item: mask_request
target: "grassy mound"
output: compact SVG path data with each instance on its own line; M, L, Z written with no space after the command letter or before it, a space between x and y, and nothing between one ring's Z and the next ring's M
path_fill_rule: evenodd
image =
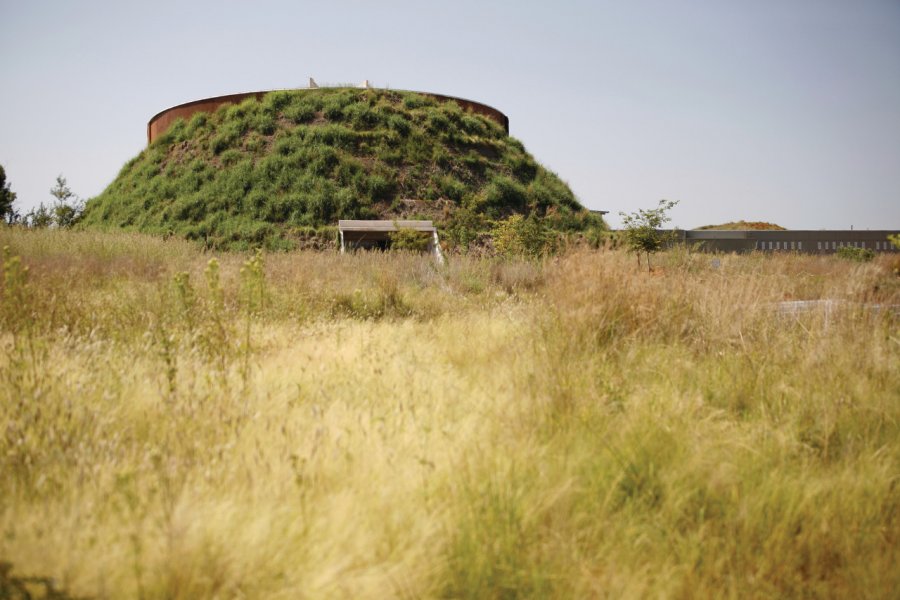
M776 224L765 222L755 222L740 220L717 225L707 225L696 228L698 230L762 230L783 231L787 229Z
M455 102L441 102L421 94L380 90L325 89L271 92L261 100L249 99L238 105L226 105L213 114L196 114L187 122L179 121L124 167L116 179L102 194L88 202L83 220L84 226L138 231L204 240L211 247L240 249L247 246L293 247L299 239L328 231L341 218L429 218L451 226L475 227L516 213L548 218L552 228L575 231L595 222L578 203L569 187L551 172L539 165L518 140L507 135L501 125L483 116L464 111Z

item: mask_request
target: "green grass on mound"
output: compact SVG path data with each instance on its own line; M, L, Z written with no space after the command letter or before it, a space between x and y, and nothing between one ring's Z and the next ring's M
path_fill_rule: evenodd
M176 123L135 158L128 162L107 190L86 204L84 227L130 230L202 240L212 247L241 249L249 246L294 247L300 239L314 238L340 218L429 218L452 224L469 219L499 219L516 213L548 217L550 226L562 230L581 229L594 222L560 178L536 162L519 141L507 135L502 126L483 116L464 111L455 102L440 102L416 93L349 89L274 91L261 100L251 99Z
M764 230L783 231L787 229L774 223L762 222L755 222L741 220L715 225L707 225L696 228L698 230Z

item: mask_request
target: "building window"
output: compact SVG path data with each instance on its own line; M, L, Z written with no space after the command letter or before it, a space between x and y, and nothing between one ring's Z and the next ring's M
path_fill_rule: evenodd
M791 250L795 250L796 249L794 240L790 242L791 248Z
M822 249L822 243L823 242L819 241L817 243L817 249L821 251Z
M771 250L773 249L773 242L769 241L768 244L768 249Z
M864 241L859 244L861 244L861 248L865 249L866 248L866 244Z
M837 242L832 241L832 250L836 250L837 248Z
M799 241L797 243L797 248L798 250L802 250L802 243L803 242Z

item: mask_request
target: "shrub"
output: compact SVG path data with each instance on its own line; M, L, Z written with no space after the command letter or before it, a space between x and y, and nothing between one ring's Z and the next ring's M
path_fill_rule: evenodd
M450 125L450 121L444 112L436 109L433 109L429 111L426 123L426 127L429 132L435 134L445 132Z
M514 214L507 219L497 223L492 232L494 246L498 253L505 256L517 256L538 257L551 249L552 236L541 220L532 215L526 218L519 214Z
M301 124L311 122L315 117L316 113L313 107L303 104L293 105L286 108L283 114L288 119L297 124Z
M339 121L345 119L344 108L353 103L353 98L350 92L344 91L331 95L324 101L322 109L326 118L333 121Z
M276 129L276 123L274 115L268 112L261 111L253 117L251 121L251 128L257 131L264 135L270 135L274 133Z
M357 129L369 129L379 124L381 120L381 116L378 111L365 104L359 103L348 105L343 111L344 117L352 123Z
M388 127L402 136L406 136L410 130L410 124L406 117L398 114L394 114L388 120Z
M391 250L404 251L422 252L428 249L430 234L407 228L400 228L396 231L390 233L390 246Z
M434 101L430 97L417 95L406 95L403 100L403 104L406 109L412 110L434 105Z
M526 192L528 204L535 210L545 211L551 207L578 211L582 209L571 190L557 175L543 168L538 168L536 175L529 185Z
M538 172L538 166L534 159L527 155L520 154L510 156L506 159L506 163L510 168L514 176L520 181L524 183L529 183L534 179Z
M368 179L368 192L369 196L373 201L386 200L395 192L395 183L390 173L383 171L371 175Z
M441 177L438 181L440 192L446 197L457 202L461 202L466 194L468 190L467 186L451 175L446 175Z
M191 118L188 124L187 130L185 131L185 135L188 136L194 134L201 129L205 128L208 122L208 115L205 113L196 113Z
M872 249L852 247L853 246L845 246L838 249L836 253L837 256L842 259L860 262L868 262L874 259L875 253Z
M237 163L243 156L242 152L236 149L229 149L224 151L220 155L220 159L223 165L229 166Z
M285 156L289 156L298 152L303 146L302 140L296 136L291 135L277 137L273 148L276 153Z
M275 91L268 94L262 99L261 104L264 110L270 112L277 113L283 110L287 107L291 105L292 101L296 98L296 95L289 91L283 90L285 91Z
M464 131L472 135L476 135L480 136L485 134L487 131L484 118L471 115L465 115L461 120L461 124Z
M490 183L483 191L479 201L479 205L486 209L495 209L502 211L524 210L527 206L527 197L525 188L517 181L505 175L500 175L493 178Z
M484 216L466 209L459 209L454 211L452 217L447 223L445 229L445 239L453 245L461 250L465 251L469 250L472 245L481 235L490 231L490 227L487 222Z
M331 124L313 128L311 134L311 141L317 144L321 144L333 148L352 150L355 146L357 139L357 134L354 130L344 126L336 124Z

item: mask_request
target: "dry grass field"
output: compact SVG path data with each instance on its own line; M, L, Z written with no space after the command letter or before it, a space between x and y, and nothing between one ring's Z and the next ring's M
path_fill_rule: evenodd
M444 268L424 257L399 254L206 254L185 243L142 236L0 229L4 253L0 353L0 561L11 561L14 574L53 577L67 594L95 598L496 598L895 597L900 585L900 319L900 283L886 257L864 265L831 257L747 255L718 258L672 250L655 259L655 273L638 272L633 257L617 251L575 251L537 263L452 257ZM780 301L819 299L840 302L786 314Z

